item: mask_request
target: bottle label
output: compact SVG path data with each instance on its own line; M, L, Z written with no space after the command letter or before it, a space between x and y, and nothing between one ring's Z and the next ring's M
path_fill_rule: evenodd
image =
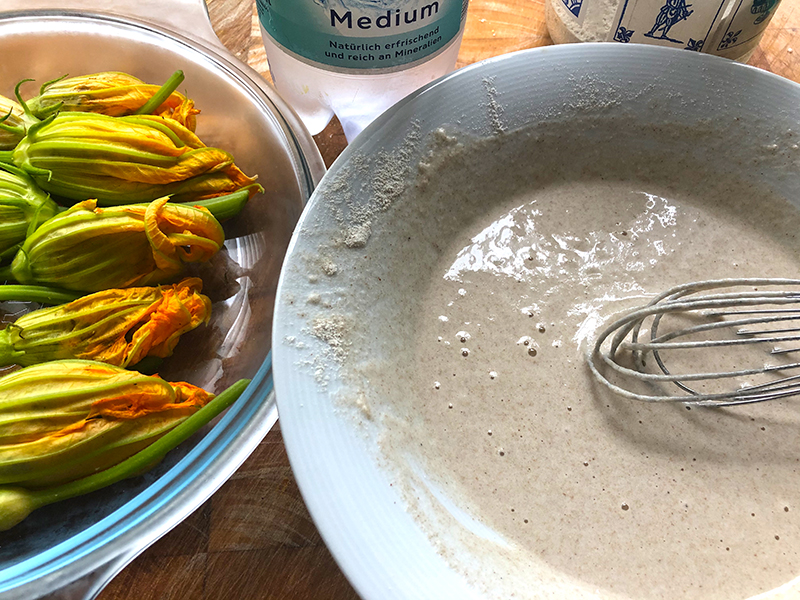
M459 33L466 17L467 0L256 0L259 18L264 31L278 44L290 52L310 62L345 69L390 69L408 65L433 55L448 45Z

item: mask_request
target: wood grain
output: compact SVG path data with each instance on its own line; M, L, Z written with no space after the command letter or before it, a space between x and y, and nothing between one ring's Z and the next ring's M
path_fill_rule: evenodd
M750 60L749 64L765 69L800 83L800 17L800 3L795 0L790 0L781 4L764 34L760 43Z
M470 4L464 36L458 58L457 67L461 67L490 57L528 48L552 44L544 21L544 8L545 0L491 0L477 1L473 0Z
M278 425L276 426L234 476L209 500L189 518L146 551L115 578L99 596L100 600L357 600L357 596L327 550L306 509L291 472ZM459 67L496 55L551 43L544 22L544 0L472 0L458 63ZM253 0L207 0L211 21L221 40L234 54L269 79L268 65L261 39ZM800 1L784 0L749 63L800 83ZM329 166L346 145L340 125L335 120L315 138L326 162Z

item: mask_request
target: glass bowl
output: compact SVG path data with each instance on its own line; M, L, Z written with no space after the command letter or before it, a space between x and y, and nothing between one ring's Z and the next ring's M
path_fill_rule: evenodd
M15 83L30 78L36 80L22 87L25 98L36 94L40 84L66 74L75 75L111 70L128 72L148 82L161 83L179 68L186 76L179 89L193 99L199 109L197 132L206 144L229 150L244 173L256 175L265 192L254 197L239 216L224 223L226 234L225 250L197 271L213 303L212 322L186 335L159 373L167 380L184 380L216 393L242 377L253 380L242 395L222 417L176 449L150 472L93 494L40 509L20 525L0 535L0 598L35 598L51 594L61 597L93 597L125 564L196 509L237 469L277 420L271 368L272 311L279 272L294 226L324 167L314 141L294 114L257 74L213 42L213 33L186 38L156 24L99 12L58 10L0 12L0 53L7 58L0 67L0 93L13 97ZM189 3L163 2L163 13L180 9L188 24ZM207 19L202 2L193 2L194 15Z

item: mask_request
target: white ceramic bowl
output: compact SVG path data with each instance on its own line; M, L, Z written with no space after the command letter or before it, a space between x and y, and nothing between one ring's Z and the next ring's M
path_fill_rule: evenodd
M761 70L709 56L654 47L611 44L583 44L541 48L498 57L467 67L431 84L392 107L357 138L329 170L307 206L290 245L281 278L274 322L274 369L281 426L291 463L308 507L326 543L351 583L365 600L464 600L484 597L480 590L450 568L405 506L387 471L381 467L367 417L359 420L336 399L343 383L333 334L312 335L321 301L342 314L383 314L385 325L350 341L358 351L382 353L382 339L405 334L389 312L393 303L413 298L414 291L393 287L391 252L375 252L389 262L378 265L364 257L374 245L402 243L391 236L392 209L374 213L370 241L356 253L346 242L335 217L374 202L376 182L386 184L394 156L415 165L427 145L408 140L424 140L440 126L476 136L488 136L539 123L567 123L571 118L625 119L656 126L705 127L709 133L697 150L698 160L725 161L747 165L758 148L800 124L800 86ZM772 161L760 162L752 175L785 197L800 199L800 167L792 157L778 156ZM389 179L381 194L402 181ZM626 143L626 130L619 130L619 144ZM356 230L351 245L360 247Z

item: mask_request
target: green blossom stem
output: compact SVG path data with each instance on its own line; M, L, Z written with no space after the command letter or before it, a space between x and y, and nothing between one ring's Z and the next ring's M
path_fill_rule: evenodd
M249 197L251 185L247 187L229 194L216 197L187 203L196 206L200 206L206 208L217 220L222 221L232 218L239 214L247 202ZM263 189L259 184L253 184L258 188L260 193Z
M0 285L0 302L7 301L38 302L37 303L52 305L63 304L72 301L84 295L76 292L48 286L8 284L6 285Z
M251 185L228 194L197 201L189 201L181 203L193 206L200 206L206 208L219 221L230 219L238 215L247 203L251 188L256 187L259 192L263 192L263 188L258 184ZM70 208L65 206L59 206L58 211L62 212Z
M150 114L160 106L175 90L183 81L185 77L183 71L177 70L172 75L148 101L132 114Z

